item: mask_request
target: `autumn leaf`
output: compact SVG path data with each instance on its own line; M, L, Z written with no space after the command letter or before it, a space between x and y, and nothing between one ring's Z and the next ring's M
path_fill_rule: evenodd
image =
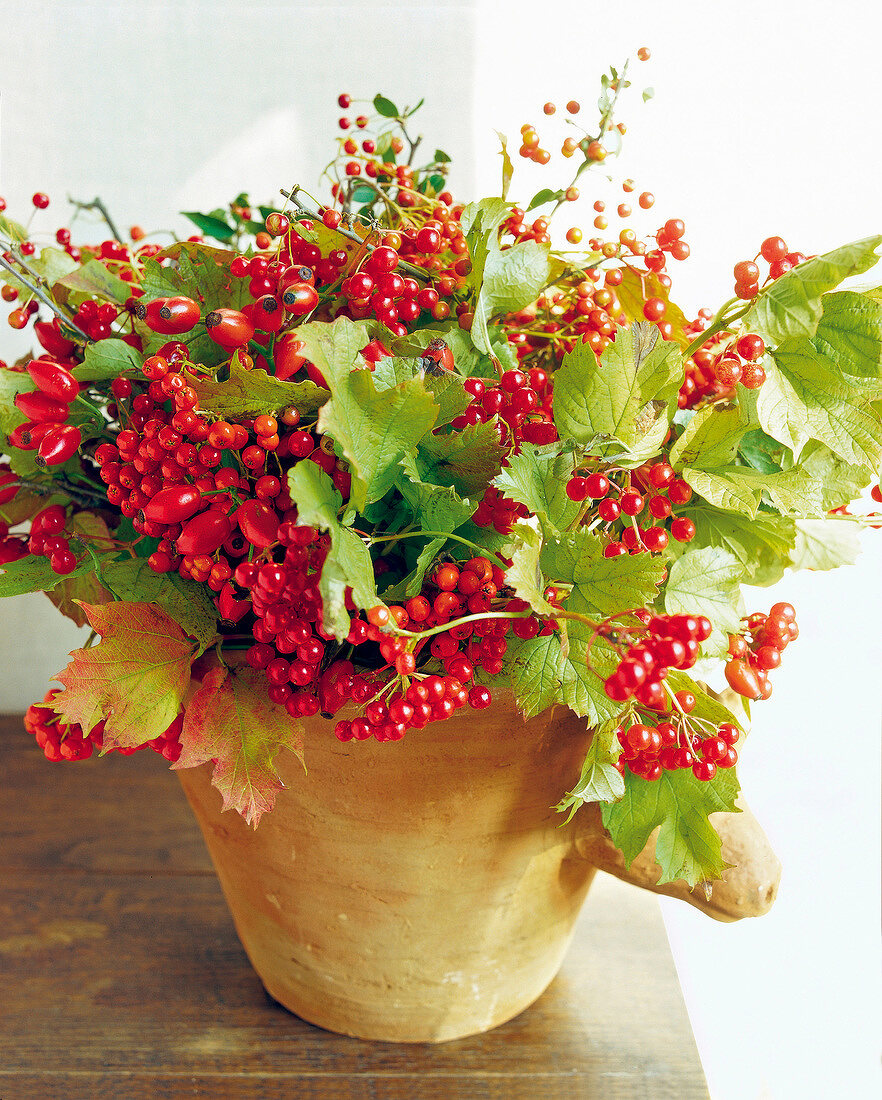
M92 647L73 651L71 664L54 678L62 683L66 690L55 697L54 708L69 723L77 723L86 731L105 718L104 741L106 747L137 747L163 733L179 714L190 679L190 669L194 648L177 623L156 605L140 602L128 603L116 602L101 606L82 603L90 626L101 636L101 641Z
M181 737L182 753L174 767L179 769L197 766L210 760L214 762L212 782L224 797L223 810L233 809L240 813L248 824L256 827L262 814L273 807L277 792L284 788L274 764L277 754L283 748L291 749L302 762L302 743L298 726L284 709L268 700L264 675L248 667L231 672L222 667L214 667L206 674L200 687L188 705Z

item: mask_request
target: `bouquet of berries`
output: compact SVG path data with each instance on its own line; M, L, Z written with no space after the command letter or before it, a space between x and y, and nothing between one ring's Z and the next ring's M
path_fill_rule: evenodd
M302 723L321 715L324 736L353 741L411 738L463 708L485 711L497 692L512 693L525 717L565 705L594 730L578 786L560 793L562 813L598 801L612 840L631 861L659 825L662 880L711 881L725 869L709 813L735 808L737 759L749 702L769 698L775 669L798 632L794 607L745 608L740 585L772 585L787 568L829 569L852 558L857 528L876 519L852 505L878 479L882 442L882 294L836 288L876 263L879 235L812 257L771 236L735 267L732 299L691 319L671 300L669 269L690 256L683 221L671 215L642 235L627 227L609 233L604 201L594 201L592 229L562 223L594 179L605 177L624 131L615 109L630 83L626 68L603 75L598 114L585 122L578 103L544 106L546 132L563 121L559 162L571 181L513 202L514 164L503 138L501 194L465 204L448 191L448 155L422 156L410 109L378 96L341 129L325 202L287 185L273 205L255 207L243 193L223 209L188 214L199 235L157 242L138 226L122 234L97 199L109 236L75 245L69 227L40 242L47 195L34 194L33 226L0 214L0 276L12 328L31 328L39 350L0 368L0 596L39 591L92 635L25 721L50 761L153 748L179 769L211 761L223 799L255 825L280 788L274 761L285 749L302 754ZM624 179L617 218L652 218L653 195ZM523 125L519 155L543 165L553 160L534 125ZM720 671L738 700L733 710L704 685Z

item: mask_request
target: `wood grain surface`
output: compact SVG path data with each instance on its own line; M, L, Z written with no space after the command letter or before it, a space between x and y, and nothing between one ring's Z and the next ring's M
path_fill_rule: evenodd
M47 763L15 715L0 722L0 1100L157 1100L186 1097L328 1100L625 1100L706 1100L708 1094L655 897L600 873L592 887L564 966L546 993L522 1015L488 1034L437 1045L364 1042L324 1032L288 1013L266 995L240 946L213 871L177 780L154 752L67 764Z

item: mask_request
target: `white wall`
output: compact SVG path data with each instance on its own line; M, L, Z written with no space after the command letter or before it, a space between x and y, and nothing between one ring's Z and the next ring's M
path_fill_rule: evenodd
M427 95L423 126L447 151L467 157L478 137L475 171L459 169L456 190L494 192L500 174L494 127L515 138L523 120L544 126L541 103L579 98L587 116L601 70L648 44L654 57L633 69L638 86L654 85L657 98L622 115L629 127L621 170L656 195L656 207L638 228L655 229L669 215L684 218L693 259L676 269L677 299L694 310L730 296L732 262L753 255L764 236L774 233L810 253L880 230L882 161L878 139L878 18L870 5L844 0L833 7L794 0L745 0L737 6L700 3L566 3L362 4L106 3L2 3L2 157L0 191L19 209L34 190L106 200L122 224L167 225L176 210L228 201L242 183L261 198L282 184L311 181L324 162L339 91L412 100ZM755 727L740 769L743 786L786 866L781 893L772 915L746 925L720 926L676 903L664 903L665 916L714 1100L807 1100L878 1095L879 763L882 535L869 534L858 566L832 574L799 575L757 595L757 609L783 597L796 605L803 636L788 651L771 700L755 708ZM42 596L0 604L0 709L20 709L37 696L77 642ZM551 169L536 169L514 198L551 184Z

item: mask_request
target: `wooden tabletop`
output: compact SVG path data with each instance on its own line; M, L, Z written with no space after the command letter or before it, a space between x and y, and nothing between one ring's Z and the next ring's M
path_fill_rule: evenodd
M564 967L547 992L527 1012L488 1034L438 1045L365 1042L321 1031L286 1011L267 997L241 948L194 820L173 774L153 751L57 765L47 762L16 716L0 718L0 1100L157 1100L186 1097L318 1100L627 1100L707 1100L707 1090L655 897L600 873L589 895Z

